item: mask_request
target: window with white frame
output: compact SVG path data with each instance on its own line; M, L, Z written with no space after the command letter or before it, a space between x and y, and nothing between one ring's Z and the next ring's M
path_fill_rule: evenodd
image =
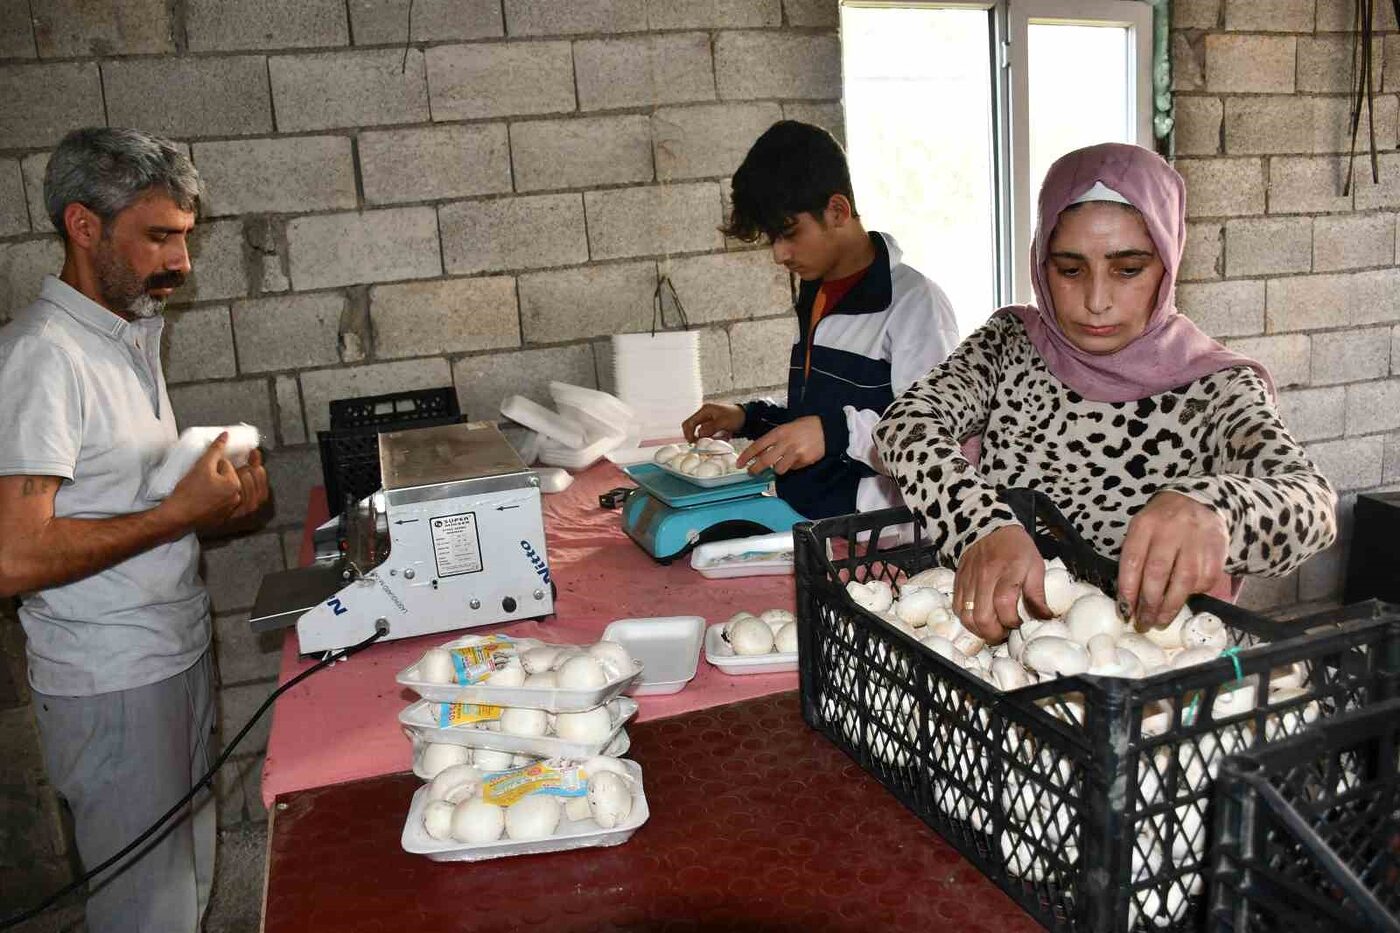
M982 323L997 306L1031 300L1028 258L1037 191L1048 166L1064 152L1111 140L1151 146L1152 7L1142 0L984 0L980 2L885 2L842 0L841 19L846 136L857 206L868 227L894 234L908 261L948 291L964 337Z

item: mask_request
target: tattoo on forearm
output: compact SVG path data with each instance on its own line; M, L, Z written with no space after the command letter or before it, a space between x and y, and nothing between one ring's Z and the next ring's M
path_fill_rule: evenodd
M20 493L21 497L29 497L43 495L48 493L52 487L52 481L46 477L26 477L21 486Z

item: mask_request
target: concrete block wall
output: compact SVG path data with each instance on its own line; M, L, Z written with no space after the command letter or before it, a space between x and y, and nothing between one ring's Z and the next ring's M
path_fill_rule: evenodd
M1189 243L1178 293L1180 307L1216 338L1267 363L1278 382L1280 407L1289 428L1340 492L1341 542L1287 579L1247 583L1244 602L1265 610L1340 598L1354 500L1359 492L1400 486L1400 273L1396 226L1400 218L1400 127L1400 40L1391 4L1376 4L1373 82L1377 90L1373 111L1362 116L1356 162L1348 156L1354 1L1345 0L1177 0L1173 34L1178 166L1188 183ZM1373 127L1379 154L1379 181L1372 180L1366 141ZM1354 174L1351 189L1343 192L1349 167Z
M59 269L62 252L42 205L42 176L49 149L72 127L94 124L139 126L186 143L208 189L193 245L195 276L168 314L166 373L182 424L249 421L263 430L276 503L273 523L261 533L207 547L204 566L214 602L225 730L231 736L271 688L278 664L277 640L251 636L245 622L261 574L296 563L307 492L321 477L314 432L327 427L330 399L452 384L471 418L493 418L503 396L521 391L545 402L550 379L610 388L609 334L649 328L657 277L669 274L702 337L705 386L709 395L750 395L786 381L786 358L767 344L791 340L790 285L765 252L725 241L718 232L730 175L757 134L784 115L821 123L842 134L835 0L417 0L410 29L408 0L129 0L103 4L0 2L0 321L33 298L42 274ZM264 729L249 738L219 785L224 822L263 818L258 783Z

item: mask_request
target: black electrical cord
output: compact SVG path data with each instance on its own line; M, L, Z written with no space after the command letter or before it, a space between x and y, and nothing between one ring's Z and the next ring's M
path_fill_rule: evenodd
M258 720L279 696L308 677L331 664L348 657L384 637L389 631L387 624L379 622L372 636L337 653L332 653L272 692L228 745L201 779L171 808L123 849L33 907L0 922L0 930L7 930L38 915L137 848L187 805L200 789L208 785L229 756Z

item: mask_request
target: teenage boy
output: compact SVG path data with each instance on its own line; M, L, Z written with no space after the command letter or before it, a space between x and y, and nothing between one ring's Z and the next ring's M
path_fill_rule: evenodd
M743 404L706 403L682 424L687 440L720 434L755 438L738 463L755 474L770 466L777 475L777 493L809 520L888 507L902 502L893 483L883 472L872 443L871 431L893 399L944 359L959 342L950 301L936 284L906 264L892 236L866 231L857 213L845 154L833 136L816 126L781 120L758 138L732 179L732 213L724 234L750 243L766 237L775 260L801 279L795 310L799 327L791 352L786 406L763 399Z

